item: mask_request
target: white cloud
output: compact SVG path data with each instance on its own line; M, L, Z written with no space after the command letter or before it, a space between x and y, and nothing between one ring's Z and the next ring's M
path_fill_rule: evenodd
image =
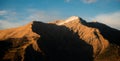
M47 22L48 22L60 19L64 18L61 14L60 16L60 12L53 10L55 11L48 11L50 12L46 11L43 11L35 9L29 9L25 11L26 13L25 14L23 13L12 11L6 11L6 14L5 15L1 15L0 18L1 16L0 21L0 29L4 29L9 28L20 26L28 23L34 20L38 21Z
M12 22L5 20L0 20L0 29L3 29L15 27L22 25L21 23Z
M105 14L102 14L95 17L95 20L98 20L96 21L104 23L112 27L120 30L120 11L117 12Z
M65 2L69 3L71 0L65 0Z
M2 10L0 11L0 15L4 15L8 13L6 12L8 11Z
M31 15L26 18L26 20L35 20L44 22L48 22L56 20L63 18L62 17L58 11L50 11L48 12L44 11L36 10L31 9L33 10L30 9L29 11L31 12Z
M12 11L7 10L4 10L0 11L0 18L1 16L0 20L7 20L12 21L13 20L17 20L17 13ZM2 19L3 18L5 19Z
M4 29L14 27L20 26L24 24L24 22L17 20L21 17L18 15L17 16L18 13L14 11L4 10L2 11L0 11L0 29Z
M82 0L82 2L89 4L92 3L94 3L98 0Z

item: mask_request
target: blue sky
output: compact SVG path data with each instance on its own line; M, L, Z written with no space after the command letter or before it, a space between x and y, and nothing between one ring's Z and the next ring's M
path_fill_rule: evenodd
M65 19L71 16L78 16L86 20L87 21L91 21L96 20L96 21L104 23L110 25L110 26L115 28L120 29L120 0L0 0L0 29L3 29L13 27L20 26L30 22L34 20L45 22L50 22L55 20L64 19Z

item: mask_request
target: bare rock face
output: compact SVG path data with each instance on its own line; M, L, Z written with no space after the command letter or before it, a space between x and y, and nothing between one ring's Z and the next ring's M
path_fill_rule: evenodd
M113 60L118 61L120 60L120 53L119 55L120 49L120 43L119 39L120 41L119 34L120 36L120 31L112 28L104 24L96 22L87 22L81 18L74 16L69 18L66 20L66 21L59 24L58 22L57 25L64 26L65 26L71 30L75 33L76 33L80 36L78 37L83 40L90 45L94 46L93 47L93 56L95 59L95 61L104 61L108 60L106 61L112 61L110 60L115 61ZM113 53L115 54L110 54ZM70 19L71 18L73 19Z
M76 16L69 18L71 19L66 19L68 20L64 23L63 21L63 24L57 24L59 25L63 25L67 27L79 35L79 38L83 40L87 43L93 46L94 57L95 56L99 54L105 49L106 49L107 46L108 48L109 42L105 39L103 38L98 29L94 28L88 27L82 24L87 24L86 21L83 20L78 17L74 17Z
M120 37L120 31L109 27L103 24L95 22L89 22L89 23L82 19L76 16L72 16L66 20L57 21L49 23L44 23L36 21L34 21L24 26L23 26L16 28L8 29L4 30L0 30L0 61L112 61L119 61L120 59L120 53L119 55L120 49L120 40L119 35Z

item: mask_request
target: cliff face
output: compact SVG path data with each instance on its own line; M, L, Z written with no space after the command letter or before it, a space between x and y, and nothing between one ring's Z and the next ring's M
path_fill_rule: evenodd
M92 60L99 61L103 61L108 60L108 61L112 60L119 61L120 59L120 53L119 55L120 49L119 45L120 46L119 42L120 31L109 27L105 25L100 23L94 22L89 23L82 19L78 17L73 16L64 21L57 21L49 23L44 23L36 21L33 22L21 27L4 30L0 30L0 61L4 61L8 60L9 61L82 61L94 61Z

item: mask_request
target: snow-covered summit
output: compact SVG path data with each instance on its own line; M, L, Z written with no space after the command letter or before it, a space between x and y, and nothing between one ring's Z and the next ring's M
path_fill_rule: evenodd
M77 16L72 16L65 21L67 22L78 19L80 18Z
M67 19L63 22L58 24L59 25L63 25L61 24L67 23L71 21L79 19L79 17L77 16L71 16L71 17Z

